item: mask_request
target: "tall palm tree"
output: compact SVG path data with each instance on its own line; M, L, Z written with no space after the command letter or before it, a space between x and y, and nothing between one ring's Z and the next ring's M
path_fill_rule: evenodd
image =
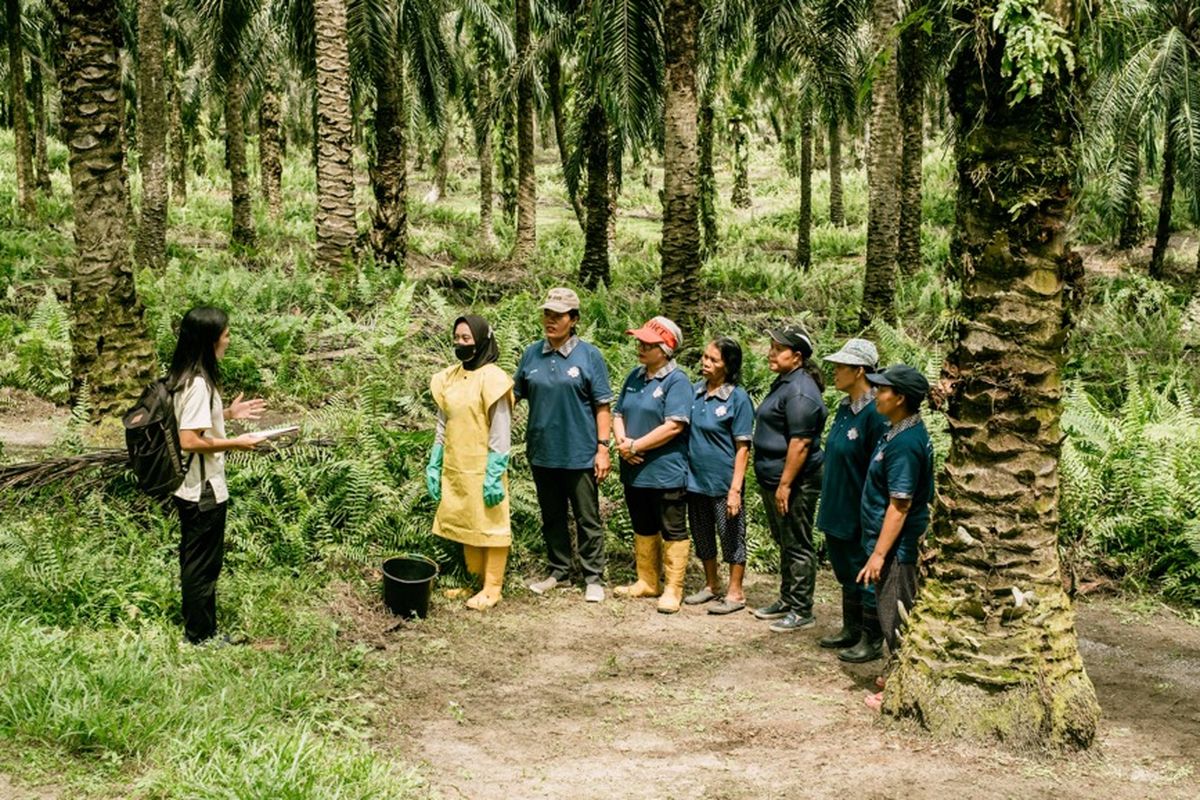
M28 113L24 65L25 52L22 29L22 16L20 0L5 0L7 45L8 53L9 102L11 110L16 165L18 206L23 214L31 215L36 211L35 195L35 183L33 167L33 142Z
M536 246L536 181L534 155L534 87L532 74L523 69L518 76L517 93L517 221L516 238L511 258L518 265L527 264L532 257ZM532 48L531 29L532 15L531 10L532 0L515 0L515 41L518 59L527 59Z
M1004 72L1001 56L1011 36L1025 36L1023 18L1010 18L992 35L992 14L967 1L954 3L955 22L965 31L987 31L987 37L960 45L948 84L957 125L958 209L956 278L962 283L961 321L956 344L943 369L951 443L939 489L930 547L935 551L884 695L885 712L915 718L941 736L994 738L1014 747L1085 747L1093 740L1100 710L1079 653L1071 604L1062 587L1057 550L1062 370L1073 286L1082 278L1082 260L1069 249L1065 234L1071 214L1077 130L1074 62L1066 57L1077 38L1071 4L1045 0L1036 9L1057 27L1033 32L1049 57L1041 89Z
M1200 90L1200 11L1192 0L1132 0L1104 5L1097 21L1094 45L1099 76L1091 92L1090 112L1093 149L1107 150L1097 172L1110 177L1111 205L1126 220L1137 197L1141 176L1140 161L1154 132L1161 136L1162 159L1159 213L1149 271L1152 277L1162 277L1169 242L1174 191L1178 178L1200 211Z
M350 58L348 41L346 0L313 0L316 71L317 155L316 261L319 266L330 268L339 266L353 253L356 241L353 157L353 136L350 87Z
M664 207L661 250L662 266L661 290L664 313L679 324L685 333L694 330L700 312L698 200L698 107L696 86L699 10L694 0L665 0L662 25L664 44Z
M87 386L94 415L99 418L112 414L131 399L152 374L157 363L143 319L143 310L136 294L129 246L129 198L125 175L120 47L122 39L117 4L112 0L60 0L54 5L60 36L61 121L68 149L75 227L76 259L71 275L72 341L72 392L75 397Z
M30 65L29 98L33 121L33 160L35 184L38 191L48 195L52 191L47 146L48 124L46 105L45 75L54 71L55 53L53 41L57 36L54 14L43 0L30 0L22 9L22 28Z
M896 0L871 0L871 24L875 69L871 89L871 106L868 163L868 206L867 249L864 273L863 303L859 321L865 328L875 317L892 323L895 319L894 297L897 266L897 239L899 227L899 172L901 152L901 128L897 90L897 49L894 32L898 21Z
M141 268L158 271L165 267L168 194L167 139L169 120L167 113L165 81L165 41L162 0L139 0L137 11L137 85L139 152L142 181L142 194L135 246L135 259Z
M899 83L898 96L901 133L901 156L899 180L899 203L897 261L901 274L914 275L921 267L922 179L922 164L925 140L924 134L925 94L929 70L931 38L926 29L926 21L932 23L932 10L927 0L910 0L899 41L898 54Z
M273 37L270 50L274 55L265 59L262 91L258 112L260 184L262 196L266 203L270 216L277 219L283 215L282 192L283 122L283 75L281 67L282 43Z

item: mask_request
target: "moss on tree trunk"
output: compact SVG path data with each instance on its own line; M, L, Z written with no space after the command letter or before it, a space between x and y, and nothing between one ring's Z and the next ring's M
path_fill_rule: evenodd
M1000 41L991 43L982 65L971 48L961 49L950 79L952 105L961 133L957 142L958 185L955 277L962 284L961 320L956 344L944 367L951 446L940 482L930 548L933 558L885 692L884 710L891 715L913 717L938 735L998 740L1013 748L1070 748L1088 746L1095 734L1100 709L1078 651L1072 607L1062 587L1057 550L1062 367L1081 260L1067 247L1067 225L1071 212L1077 131L1072 76L1047 79L1044 93L1010 107L1007 81L1000 76ZM970 25L973 10L960 4L959 22ZM1071 13L1048 3L1050 13ZM1074 23L1069 16L1060 22L1069 31Z

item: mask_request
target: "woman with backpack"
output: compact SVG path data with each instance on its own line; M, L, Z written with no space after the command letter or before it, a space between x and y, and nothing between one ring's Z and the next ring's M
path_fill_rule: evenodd
M244 400L240 393L226 409L219 392L220 380L219 362L224 356L230 341L228 315L222 310L210 307L196 307L185 314L167 378L167 388L171 392L186 471L181 485L173 494L182 524L179 554L184 625L187 641L198 645L216 634L216 584L222 568L228 494L226 483L224 453L230 450L252 450L264 439L251 433L226 439L225 419L258 419L265 406L263 399Z

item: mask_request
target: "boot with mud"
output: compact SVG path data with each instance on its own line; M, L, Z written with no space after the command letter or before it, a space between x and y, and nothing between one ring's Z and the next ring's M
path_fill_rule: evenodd
M476 610L482 610L493 607L501 600L507 558L509 553L509 547L505 547L485 547L481 549L483 553L483 589L466 602L467 607Z
M646 597L658 597L663 592L659 576L662 560L661 544L661 534L649 536L635 534L634 540L637 580L630 585L615 587L614 592L617 596L633 598Z
M685 539L678 541L663 542L663 559L665 578L665 586L657 606L658 613L674 614L679 611L683 595L684 580L690 551L690 539Z

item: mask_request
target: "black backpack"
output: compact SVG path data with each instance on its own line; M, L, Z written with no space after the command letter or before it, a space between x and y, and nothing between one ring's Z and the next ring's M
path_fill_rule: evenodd
M152 497L165 498L173 494L182 483L195 457L194 452L184 461L180 445L178 426L173 403L173 393L169 390L165 379L158 379L148 385L137 402L123 417L130 467L136 477L140 489Z

